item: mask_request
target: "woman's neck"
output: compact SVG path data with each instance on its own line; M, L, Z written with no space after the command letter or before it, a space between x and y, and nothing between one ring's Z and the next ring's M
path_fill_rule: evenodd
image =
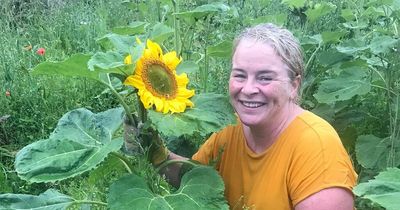
M291 104L284 113L277 115L280 117L256 126L249 126L243 125L244 132L247 142L247 144L252 151L256 153L262 153L274 143L275 143L280 135L290 124L298 115L304 111L301 107L295 104Z

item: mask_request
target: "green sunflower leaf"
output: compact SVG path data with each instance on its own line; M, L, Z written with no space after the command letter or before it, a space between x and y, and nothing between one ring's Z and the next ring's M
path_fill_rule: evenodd
M226 58L231 57L232 51L232 41L229 41L225 40L213 46L211 46L207 47L207 52L209 56L216 57L224 57Z
M154 41L154 42L161 43L170 37L174 35L174 29L162 23L156 23L151 30L150 37L148 38Z
M182 18L190 23L192 23L199 19L200 19L209 15L215 15L215 14L228 11L230 7L222 3L216 2L218 3L206 4L202 5L195 8L194 10L177 13L172 14L175 15L181 18Z
M97 71L89 71L87 64L90 59L91 59L91 55L79 54L74 54L69 58L63 61L59 62L55 62L47 61L39 64L32 69L32 74L35 75L43 74L60 76L58 75L74 77L76 76L89 78L97 80L99 72Z
M317 92L313 95L320 103L324 103L331 104L337 101L342 101L350 99L356 95L362 95L368 93L370 90L371 86L368 80L365 79L367 71L361 66L357 67L352 67L344 69L339 75L333 79L328 79L321 82Z
M227 209L229 208L224 197L224 185L222 179L213 168L204 166L198 166L188 172L183 176L180 188L175 192L163 196L155 194L150 190L143 178L133 174L128 176L123 177L112 184L108 196L108 202L110 210L130 209L134 210L135 209Z
M129 26L121 26L113 28L112 31L113 33L121 35L130 35L141 34L145 32L145 28L148 24L149 23L139 21L135 21L131 23L130 22Z
M337 7L337 6L330 2L326 3L327 2L321 2L323 3L318 3L313 7L315 8L309 8L305 13L307 16L307 18L311 23L330 13L335 11Z
M4 194L0 195L0 209L14 210L30 210L34 209L47 210L58 210L65 209L75 201L70 197L60 193L54 189L50 189L37 196L33 195L23 194Z
M372 180L367 181L369 182L358 184L353 191L359 197L368 199L376 203L377 203L383 207L388 210L396 210L400 209L400 200L399 202L400 194L400 169L396 168L388 168L387 170L380 173Z
M123 143L123 137L113 138L114 133L121 125L123 121L123 113L122 109L118 108L95 114L85 109L79 109L69 112L62 117L53 133L50 135L49 139L41 140L33 143L25 147L18 152L16 156L15 165L16 170L20 178L32 182L50 182L64 179L75 176L95 168L112 152L120 149Z
M154 126L162 133L167 136L172 136L191 135L197 132L204 136L212 132L217 131L230 124L236 123L236 117L227 97L222 95L211 93L202 94L196 95L191 99L194 104L194 108L188 108L184 113L164 114L150 110L149 112L149 116Z
M400 144L397 140L393 145L389 137L384 138L380 138L373 135L362 135L357 138L356 145L356 155L358 163L362 165L365 168L380 170L385 169L388 165L389 160L392 159L392 156L399 157L400 153ZM400 166L400 158L394 158L393 160L395 166ZM387 152L394 146L394 154Z

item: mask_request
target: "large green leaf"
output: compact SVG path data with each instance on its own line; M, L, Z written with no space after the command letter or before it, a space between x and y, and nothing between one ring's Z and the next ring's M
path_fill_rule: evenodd
M400 165L400 145L397 140L393 146L389 138L380 138L373 135L362 135L357 138L356 147L356 154L357 160L363 167L371 169L379 169L381 170L387 167L389 162L389 158L393 158L394 163L395 167ZM395 154L390 155L391 147L394 146L394 150Z
M189 109L182 113L168 114L164 114L154 111L149 111L149 116L152 122L160 132L167 136L180 136L186 134L190 135L198 131L202 136L219 130L229 124L233 124L236 122L236 118L227 97L219 94L207 93L209 94L200 94L195 96L191 99L195 105L193 108Z
M111 210L138 209L157 209L164 210L171 209L175 210L192 209L228 209L228 206L223 196L224 186L222 179L214 169L206 166L199 166L186 173L182 179L180 188L176 192L162 196L154 194L149 188L143 178L133 174L122 178L117 181L110 187L110 191L108 197L108 203Z
M51 139L66 139L75 140L83 144L96 145L109 142L112 138L113 133L120 127L123 121L124 112L122 108L116 108L107 110L107 111L95 114L88 110L83 108L78 108L80 109L73 110L65 114L58 122L57 126L50 136Z
M115 50L121 54L125 54L130 53L131 47L132 46L136 43L135 38L136 37L126 35L122 35L111 33L110 33L98 39L97 42L103 46L105 48L109 50Z
M400 209L400 169L396 168L388 168L387 170L380 173L372 180L367 181L369 182L358 184L353 191L358 196L364 198L369 199L374 202L377 203L383 207L388 210L396 210Z
M336 48L339 52L344 53L349 55L353 55L358 52L361 51L368 49L368 46L363 38L357 38L353 39L347 40L343 42L338 46Z
M15 162L15 167L19 177L30 182L51 182L61 180L72 177L95 168L100 163L104 160L110 152L117 151L121 148L123 142L123 138L118 138L106 144L101 144L97 146L80 143L75 140L71 140L65 139L61 140L57 139L48 139L35 142L25 147L18 152Z
M391 50L395 48L395 46L398 42L398 40L393 38L389 36L377 36L372 39L370 44L369 46L371 50L371 52L375 54L386 53L390 52Z
M195 73L199 70L199 65L196 63L192 61L182 61L177 67L176 71L178 75L182 73L188 73L186 74Z
M167 39L171 36L174 35L174 29L162 23L158 23L153 26L153 27L150 34L150 39L158 43L162 43L163 41Z
M365 94L369 92L371 87L370 83L365 79L367 71L362 67L353 67L344 69L337 78L325 80L321 82L317 92L313 96L321 103L325 103L329 104L337 101L341 101L350 99L356 95L361 95Z
M39 64L33 69L32 73L33 75L44 74L60 76L74 76L85 77L97 80L99 79L99 71L89 71L87 64L91 57L91 55L76 54L63 61L59 62L53 62L47 61Z
M300 8L305 6L306 0L282 0L281 3L285 4L292 8Z
M182 18L190 23L191 23L195 20L205 17L209 15L213 15L221 12L225 12L229 10L230 9L229 6L226 5L222 3L220 3L216 2L218 3L206 4L202 5L195 8L194 10L177 13L172 14Z
M121 26L113 28L112 31L113 33L121 35L130 35L141 34L145 32L145 28L148 23L139 21L135 21L131 23L130 22L129 26Z
M123 112L121 108L109 110L98 114L94 114L86 109L79 109L69 112L62 117L53 133L50 135L49 139L37 141L25 147L17 153L15 163L15 167L18 174L22 179L34 182L48 182L60 180L75 176L94 168L105 159L110 152L117 151L121 148L123 141L122 137L116 138L112 136L121 125L123 120Z
M96 66L97 67L103 69L111 69L125 66L124 62L124 57L120 54L116 52L110 51L109 51L105 53L103 52L98 52L92 56L87 65L88 65L89 70L94 71ZM117 71L115 72L109 72L112 73L120 73Z
M225 40L213 46L211 46L207 47L207 52L209 56L216 57L223 57L227 58L231 57L232 51L232 41L229 41Z
M0 195L0 209L13 210L61 210L65 209L75 201L70 197L60 193L52 189L50 189L45 192L37 196L33 195L21 194L4 194Z
M314 22L319 19L323 16L335 11L337 7L333 3L327 2L329 3L323 2L322 3L318 3L313 7L315 8L310 8L304 13L307 15L307 19L311 22Z

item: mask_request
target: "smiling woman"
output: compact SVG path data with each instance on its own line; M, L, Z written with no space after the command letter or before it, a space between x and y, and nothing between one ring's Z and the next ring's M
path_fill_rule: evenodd
M311 112L305 110L297 103L303 72L302 53L298 42L289 31L271 24L263 24L244 30L234 42L234 52L232 60L232 69L229 81L229 90L231 103L237 114L239 121L237 125L227 127L221 131L212 135L192 158L204 164L216 161L216 167L223 179L226 187L225 194L231 209L246 207L257 209L338 209L349 210L353 208L353 196L351 191L356 183L357 175L336 131L329 123ZM169 159L178 159L183 158L171 153Z

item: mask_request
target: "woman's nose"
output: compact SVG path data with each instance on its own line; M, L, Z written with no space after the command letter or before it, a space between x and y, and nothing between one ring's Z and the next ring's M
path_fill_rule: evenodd
M248 95L252 95L257 93L259 92L259 88L258 88L256 83L255 82L251 80L247 80L243 85L242 90L241 88L241 92Z

